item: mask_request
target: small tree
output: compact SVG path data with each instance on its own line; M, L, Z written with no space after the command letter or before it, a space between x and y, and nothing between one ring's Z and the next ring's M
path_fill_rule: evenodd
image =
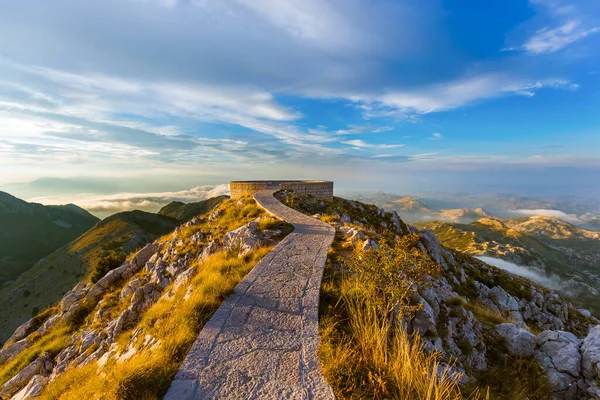
M387 318L393 326L396 319L413 313L421 307L421 304L411 304L411 293L418 285L423 286L427 284L429 277L438 277L441 271L439 265L432 260L430 256L423 251L420 242L420 234L410 234L402 237L391 246L381 241L379 249L360 250L356 249L346 264L349 270L362 287L366 288L377 306L379 312Z
M113 253L100 259L96 265L91 277L91 282L95 283L103 277L107 272L120 266L125 260L125 256L120 253Z

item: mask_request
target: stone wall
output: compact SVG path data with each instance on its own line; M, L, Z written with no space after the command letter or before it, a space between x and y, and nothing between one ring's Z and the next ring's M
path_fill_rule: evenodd
M236 199L246 195L252 194L258 191L268 189L277 190L281 189L290 190L297 194L308 194L320 199L332 200L333 196L333 181L308 180L304 181L294 180L278 180L268 181L230 181L230 195L232 199Z

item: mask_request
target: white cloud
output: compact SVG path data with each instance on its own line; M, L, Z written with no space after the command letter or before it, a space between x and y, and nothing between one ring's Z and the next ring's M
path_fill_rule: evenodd
M536 91L545 87L556 88L576 89L577 85L563 79L551 79L536 81L518 78L506 74L496 73L487 73L411 90L392 91L379 96L362 95L352 96L366 112L368 117L387 116L393 116L400 117L409 114L424 114L449 110L461 107L477 101L492 99L508 95L534 96Z
M575 215L571 215L567 214L562 211L558 210L546 209L519 209L515 210L509 210L507 211L522 215L531 216L543 216L555 218L572 223L576 223L581 222Z
M222 184L220 185L209 185L196 187L188 190L173 192L141 193L119 193L108 195L83 195L65 197L61 196L45 197L41 197L29 199L29 201L36 202L48 205L55 205L71 203L75 204L102 218L115 213L124 211L128 211L136 209L151 212L156 212L163 206L172 201L180 201L186 203L195 202L222 195L229 195L229 184Z
M592 27L587 29L583 27L581 21L571 20L558 27L552 29L546 28L541 29L533 36L524 43L523 49L530 54L536 55L555 52L571 44L592 34L600 32L600 27Z
M443 135L439 133L433 133L431 137L427 138L430 140L439 140L443 138Z
M405 145L401 144L374 144L366 143L365 141L361 140L350 140L348 141L343 141L342 143L353 146L359 148L366 148L383 149L387 149L403 147Z
M538 27L524 39L521 44L503 49L505 51L511 51L522 50L531 55L551 54L563 49L572 44L600 31L600 26L594 16L596 14L594 1L583 0L573 4L563 0L530 0L530 2L538 11L535 16L527 25Z
M561 283L561 278L554 276L548 276L538 272L531 267L523 266L512 263L501 259L485 256L477 256L477 258L486 263L492 265L509 272L531 280L553 290L560 290L565 288Z

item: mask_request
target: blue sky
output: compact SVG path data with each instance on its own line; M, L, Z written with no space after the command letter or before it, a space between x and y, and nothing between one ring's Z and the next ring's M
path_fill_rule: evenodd
M18 1L0 3L0 185L44 178L110 179L125 182L135 179L135 190L174 190L244 178L324 178L337 180L341 188L400 191L436 188L443 190L512 190L539 195L563 193L600 196L600 4L597 0L450 1L334 0L101 0Z

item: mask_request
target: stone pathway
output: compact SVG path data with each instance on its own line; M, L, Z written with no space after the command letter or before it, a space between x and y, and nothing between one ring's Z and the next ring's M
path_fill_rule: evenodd
M254 194L257 202L269 212L294 225L295 229L255 266L253 270L240 282L231 296L227 298L203 328L166 395L166 400L211 399L334 399L334 394L321 373L317 352L319 344L318 311L319 293L323 270L335 232L333 227L285 206L273 197L274 190L264 190Z

